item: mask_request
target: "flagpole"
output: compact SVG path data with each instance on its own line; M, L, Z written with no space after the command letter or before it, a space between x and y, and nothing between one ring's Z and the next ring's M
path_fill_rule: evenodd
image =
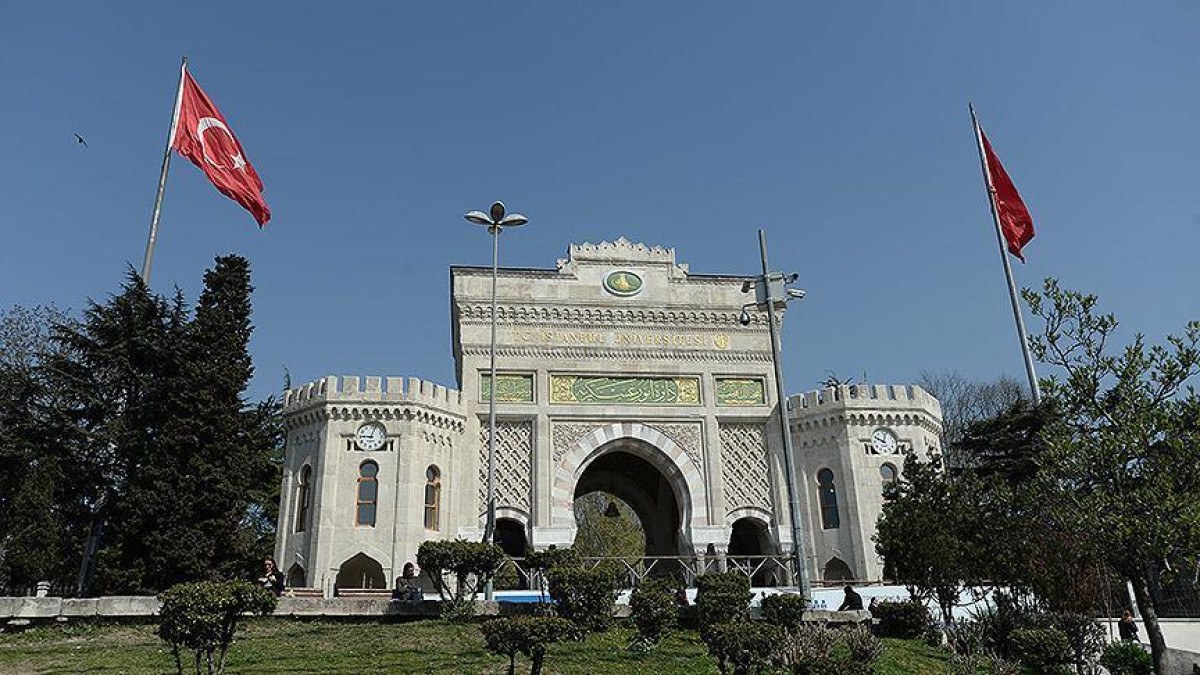
M182 59L179 83L170 127L160 173L156 196L152 212L151 224L141 274L144 283L149 284L150 275L162 205L172 152L172 147L179 119L184 79L186 73L187 59L186 54Z
M969 103L969 108L981 163L982 171L994 225L1011 304L1034 405L1041 404L1041 395L1018 297L1015 283L1004 239L996 201L996 192L988 165L981 130L973 105Z

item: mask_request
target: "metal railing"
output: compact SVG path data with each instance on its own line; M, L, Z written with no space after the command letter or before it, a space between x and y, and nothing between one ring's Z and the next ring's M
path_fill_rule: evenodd
M748 577L753 587L788 586L795 579L794 558L789 555L759 555L755 556L655 556L633 557L582 557L583 569L607 569L614 572L622 589L632 589L648 578L670 578L687 587L694 587L696 576L719 572L739 572ZM497 571L497 580L508 579L511 585L514 575L516 587L522 589L544 588L544 580L539 571L528 567L524 558L505 558Z

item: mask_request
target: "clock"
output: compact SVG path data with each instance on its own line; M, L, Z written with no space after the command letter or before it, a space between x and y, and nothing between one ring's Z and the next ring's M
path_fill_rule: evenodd
M874 431L871 438L872 448L879 454L896 454L898 449L898 442L895 434L885 428L879 428Z
M369 422L360 426L356 432L354 437L355 443L360 450L367 451L372 451L377 450L383 446L386 438L386 430L383 425L377 422Z

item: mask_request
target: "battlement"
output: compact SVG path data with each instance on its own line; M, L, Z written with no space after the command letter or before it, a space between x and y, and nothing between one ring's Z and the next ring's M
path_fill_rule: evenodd
M338 376L327 377L287 390L284 395L284 411L322 402L408 402L421 403L440 408L461 408L464 400L460 391L417 378Z
M797 416L824 411L834 408L910 409L914 407L924 408L941 417L941 406L938 400L919 386L906 385L852 384L811 391L789 397L792 414Z

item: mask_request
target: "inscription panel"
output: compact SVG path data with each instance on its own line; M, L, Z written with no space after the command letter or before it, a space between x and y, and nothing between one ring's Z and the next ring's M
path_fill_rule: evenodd
M699 377L625 377L552 375L550 382L551 404L615 404L638 405L698 405L700 401Z

